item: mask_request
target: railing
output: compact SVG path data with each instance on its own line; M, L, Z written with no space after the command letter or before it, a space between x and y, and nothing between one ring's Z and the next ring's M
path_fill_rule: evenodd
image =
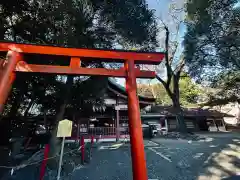
M114 127L92 127L88 128L80 128L80 133L83 134L96 136L100 136L104 137L102 136L111 137L116 137L116 128ZM125 137L129 135L128 127L121 127L119 128L120 134L119 132L120 136Z
M91 135L116 135L116 128L114 127L96 127L92 128L89 128L88 130L88 134Z

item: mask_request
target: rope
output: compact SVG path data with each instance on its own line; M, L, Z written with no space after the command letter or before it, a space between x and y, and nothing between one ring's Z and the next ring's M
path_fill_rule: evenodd
M52 159L57 157L61 155L59 153L58 155L43 159L32 163L26 164L21 164L17 166L0 166L0 168L11 169L18 170L28 166L35 165L41 163L42 161ZM79 148L71 150L67 152L63 153L63 155L73 152L77 150L79 151L82 146L79 147Z
M32 162L34 163L25 164L25 163L15 166L0 166L0 168L10 169L14 169L16 170L21 169L25 167L38 164L45 160L49 160L57 157L61 155L59 154L56 155L51 157L49 157L38 161ZM64 153L63 154L63 155L68 154L70 153L78 150L78 151L84 146L81 146L77 148ZM124 138L124 142L122 143L127 144L127 139L128 139L126 135ZM95 142L98 144L101 142ZM91 151L92 149L92 144L91 146ZM31 159L33 156L30 158ZM91 153L92 155L92 152Z

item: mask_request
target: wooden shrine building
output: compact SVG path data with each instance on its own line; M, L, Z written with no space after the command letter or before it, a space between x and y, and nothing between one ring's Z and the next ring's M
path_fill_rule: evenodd
M106 90L103 96L104 102L102 106L97 107L93 107L93 113L90 117L86 117L83 119L79 119L80 128L80 132L84 133L85 132L89 134L98 135L100 134L109 137L114 137L119 136L122 134L128 134L128 114L127 93L125 88L119 84L112 78L108 78L108 82ZM144 97L142 96L138 96L139 101L140 109L142 109L155 104L155 98Z

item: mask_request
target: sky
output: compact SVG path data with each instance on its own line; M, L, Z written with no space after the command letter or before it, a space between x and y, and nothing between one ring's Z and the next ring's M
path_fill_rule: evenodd
M147 0L147 2L149 9L151 9L155 10L155 15L158 19L158 26L162 28L162 24L161 20L168 26L171 32L174 32L175 35L177 31L176 28L176 24L177 24L170 14L169 16L169 10L172 6L171 5L173 1L174 3L176 8L180 8L183 7L184 0ZM184 24L185 23L181 23L179 27L179 35L177 39L180 43L182 41L185 31L186 33L186 28ZM165 32L163 31L159 32L159 33L157 38L159 42L161 42L165 39ZM184 11L183 13L177 13L176 16L179 20L183 20L185 15ZM120 85L125 86L125 79L119 78L116 79ZM177 51L177 56L179 57L181 54L183 50L183 48L184 47L180 46ZM160 44L161 47L156 50L158 51L164 51L162 42ZM160 71L163 72L163 73L159 75L164 78L165 74L164 71ZM154 80L150 82L152 83L156 83L158 81ZM149 83L149 81L141 81L141 83L145 83L143 82ZM171 37L175 38L177 37L173 35Z
M237 4L236 4L234 8L240 7L240 0L239 0Z

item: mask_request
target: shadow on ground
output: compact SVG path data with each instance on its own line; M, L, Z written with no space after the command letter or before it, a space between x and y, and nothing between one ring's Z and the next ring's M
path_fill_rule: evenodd
M212 179L216 180L221 179L234 179L238 178L240 179L237 175L237 173L240 173L240 141L239 136L237 137L214 137L212 141L208 143L211 154L204 162L203 164L203 168L200 173L199 176L199 180Z
M166 179L207 180L219 180L230 177L233 178L236 174L240 172L240 143L239 134L223 133L211 133L201 136L195 141L179 139L177 140L167 140L159 138L153 141L156 142L160 145L158 150L161 156L170 159L170 163L165 160L164 167L169 166L165 169L172 169L172 173L168 172L163 172L161 178ZM179 173L177 178L177 176L175 172Z
M233 175L235 176L231 176L227 178L223 178L222 180L239 180L240 179L240 175Z

